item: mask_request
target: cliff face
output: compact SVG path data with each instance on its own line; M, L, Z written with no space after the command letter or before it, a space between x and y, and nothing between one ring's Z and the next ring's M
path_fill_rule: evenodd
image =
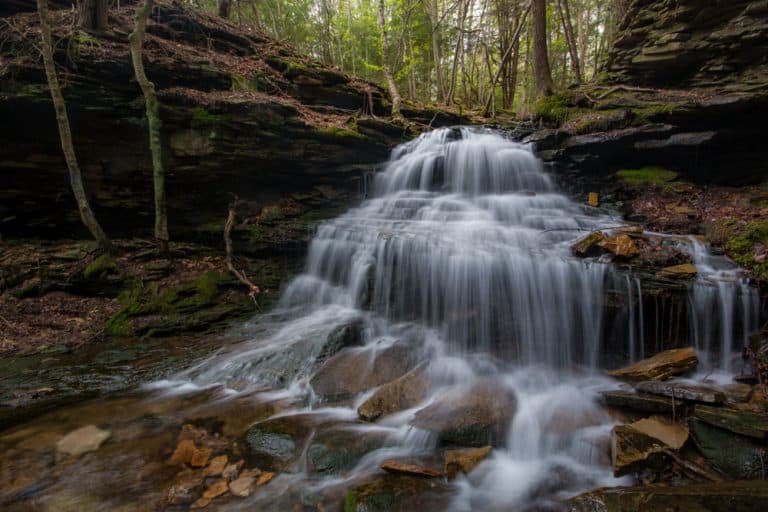
M244 215L263 219L253 237L263 239L263 247L307 237L306 223L332 213L362 193L370 166L387 158L390 147L414 134L387 121L388 101L381 87L351 77L300 56L290 48L218 19L185 10L174 3L161 2L147 29L145 60L148 75L157 87L160 99L171 230L175 236L220 238L230 194L241 196ZM98 36L72 30L72 11L53 11L58 68L71 120L75 146L97 216L113 236L148 233L151 226L151 168L143 99L130 64L127 36L132 29L133 6L111 11L110 30ZM60 236L81 233L58 140L58 134L40 57L35 47L40 37L36 13L8 17L0 59L0 140L0 174L4 179L0 194L0 233ZM404 111L415 122L430 123L434 112ZM432 125L461 121L446 115L437 115Z
M725 91L751 91L768 89L768 0L713 0L705 2L698 0L635 0L626 15L614 42L607 67L609 81L615 83L627 83L676 88L715 88Z

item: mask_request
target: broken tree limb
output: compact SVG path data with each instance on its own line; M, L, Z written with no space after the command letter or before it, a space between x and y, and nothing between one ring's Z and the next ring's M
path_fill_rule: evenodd
M236 195L229 206L228 214L224 229L224 238L226 255L225 257L228 270L242 283L249 288L249 296L253 300L255 308L259 311L262 311L256 297L261 292L260 288L251 281L244 272L236 269L232 261L232 250L231 231L234 225L236 217L236 210L238 199Z

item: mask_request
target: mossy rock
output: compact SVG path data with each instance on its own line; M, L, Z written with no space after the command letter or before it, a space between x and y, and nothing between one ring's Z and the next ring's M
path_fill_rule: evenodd
M619 179L626 184L632 186L657 186L671 182L677 178L677 173L673 171L659 167L652 167L650 166L637 169L628 169L620 170L616 173Z
M572 105L569 97L562 94L553 94L541 98L536 102L533 108L533 115L545 121L559 125L578 115L582 110Z
M349 139L364 140L368 137L354 129L332 125L330 126L316 129L318 133L324 136L337 139L339 138L344 139Z
M448 508L455 492L449 484L433 479L422 478L388 474L371 482L353 487L347 492L344 502L344 512L402 512L418 510L439 510Z
M766 471L765 462L768 458L768 450L764 444L755 442L746 437L712 426L698 419L692 419L691 424L693 438L698 449L713 466L726 475L732 478L746 480L768 478Z

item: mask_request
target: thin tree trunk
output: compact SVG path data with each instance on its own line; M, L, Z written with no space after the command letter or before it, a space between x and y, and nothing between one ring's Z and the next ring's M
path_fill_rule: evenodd
M393 120L400 121L404 120L400 111L402 101L398 91L392 70L388 62L389 50L388 34L386 24L385 7L384 0L379 0L378 17L381 33L382 68L392 100L392 108L391 113Z
M464 0L459 0L458 27L458 33L454 53L454 57L451 72L451 78L448 91L446 95L445 102L450 105L454 102L454 98L456 87L457 74L460 61L463 55L464 29L467 7L467 2Z
M165 182L165 174L162 159L161 124L159 112L159 105L154 84L147 79L142 60L142 53L143 39L147 21L153 7L154 0L145 0L145 4L137 9L135 17L135 27L129 38L131 56L136 78L144 96L149 129L149 144L152 157L155 213L155 237L161 252L167 252L169 239L166 205Z
M230 17L231 7L231 0L218 0L218 15L223 18L227 19Z
M582 71L572 24L570 10L568 0L557 0L557 4L559 15L561 19L573 70L577 83L582 82Z
M91 209L85 192L80 168L77 159L72 140L71 130L65 103L56 72L53 54L53 44L48 9L48 0L37 0L37 7L41 23L42 45L41 50L43 57L45 71L57 120L62 150L68 167L71 187L77 203L80 216L83 223L102 249L109 252L113 250L112 245L96 219Z
M443 102L445 99L445 94L442 73L442 68L439 32L439 16L437 0L430 0L429 9L429 14L431 25L431 34L433 54L433 58L435 69L435 74L437 97L438 102Z
M554 89L549 62L547 43L546 16L546 5L545 0L532 0L533 45L533 54L534 76L536 92L539 97L551 95Z
M332 65L331 34L330 26L331 22L331 15L328 0L322 0L321 4L323 24L322 47L324 65Z
M503 56L498 69L492 80L490 85L488 98L485 105L484 114L486 117L491 109L491 104L495 97L495 88L503 69L503 65L509 58L514 48L517 54L517 51L515 42L519 40L520 33L528 14L531 9L531 4L529 4L527 9L523 13L518 24L515 33L511 36L511 41Z

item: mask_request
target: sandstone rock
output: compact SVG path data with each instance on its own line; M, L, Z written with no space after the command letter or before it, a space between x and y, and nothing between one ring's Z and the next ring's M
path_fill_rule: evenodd
M698 361L695 349L688 347L689 348L675 349L660 352L652 357L639 362L627 367L609 372L608 375L614 378L631 382L636 382L650 380L663 380L691 371L696 368Z
M266 485L268 483L274 478L275 474L274 472L263 472L258 478L256 484L258 486Z
M687 428L679 424L670 421L663 417L657 416L656 417L646 418L637 421L628 425L633 429L646 435L655 438L674 450L679 450L685 443L689 436L689 432Z
M190 439L182 439L177 445L169 460L169 464L174 465L187 464L191 461L197 450L194 442Z
M201 468L207 465L212 449L208 447L201 447L203 448L196 449L191 458L188 464L193 467Z
M758 439L766 439L768 436L768 413L723 407L714 407L697 404L694 409L693 417L714 426L722 428L740 434Z
M189 503L194 500L194 490L203 484L204 476L198 471L193 471L187 469L179 473L174 479L167 493L167 500L169 504L174 505Z
M204 498L208 499L212 499L222 495L228 491L228 482L223 479L217 480L207 487L202 496Z
M58 452L77 457L88 452L97 450L111 435L110 430L103 430L93 425L87 425L68 433L56 443L56 448Z
M492 446L486 446L481 448L462 450L449 450L445 452L445 463L444 472L449 480L455 478L460 472L468 474L490 454L492 450Z
M374 421L380 417L413 407L425 398L429 390L430 384L426 376L422 370L416 369L397 379L380 387L375 393L358 408L359 417L367 421Z
M647 393L693 401L717 404L725 402L725 395L719 388L702 383L694 383L671 381L664 382L658 381L646 381L635 384L635 388L639 391Z
M434 478L444 477L443 473L427 467L414 464L405 463L394 460L386 460L380 466L382 469L390 473L421 477Z
M252 493L256 479L254 476L241 476L234 481L229 482L229 490L234 496L243 497L247 497Z
M348 348L329 359L316 373L311 380L311 384L316 394L329 399L341 399L348 398L358 393L390 382L400 377L415 367L418 362L415 351L404 342L386 343L381 342L358 348Z
M608 237L603 240L598 242L597 245L602 248L620 258L631 258L639 255L639 250L637 246L630 236L626 234L620 234L614 236Z
M212 476L216 476L221 475L227 465L228 459L226 455L222 455L213 458L210 463L203 471L203 475L207 477Z
M768 460L768 450L764 444L759 444L750 439L713 426L695 418L691 422L691 427L693 438L697 448L714 467L731 478L748 480L753 479L764 479L768 478L765 461Z
M212 500L209 498L207 498L202 497L197 500L191 505L191 509L199 509L204 508L208 506Z
M235 463L227 465L224 469L221 474L222 478L229 480L233 480L238 474L244 463L243 459Z
M597 253L598 244L606 239L602 232L595 231L575 242L571 247L572 253L577 256L584 257Z
M691 263L682 264L666 267L660 270L657 274L660 277L679 279L693 279L697 274L697 266Z
M441 443L480 447L490 444L495 445L503 442L509 424L516 410L516 400L513 392L505 388L501 383L490 380L484 380L468 386L461 386L450 390L426 407L417 412L412 423L415 427L436 432Z
M658 470L664 466L666 459L664 452L666 447L661 441L636 430L630 426L623 425L614 427L611 436L612 469L616 477L638 472L647 468Z

